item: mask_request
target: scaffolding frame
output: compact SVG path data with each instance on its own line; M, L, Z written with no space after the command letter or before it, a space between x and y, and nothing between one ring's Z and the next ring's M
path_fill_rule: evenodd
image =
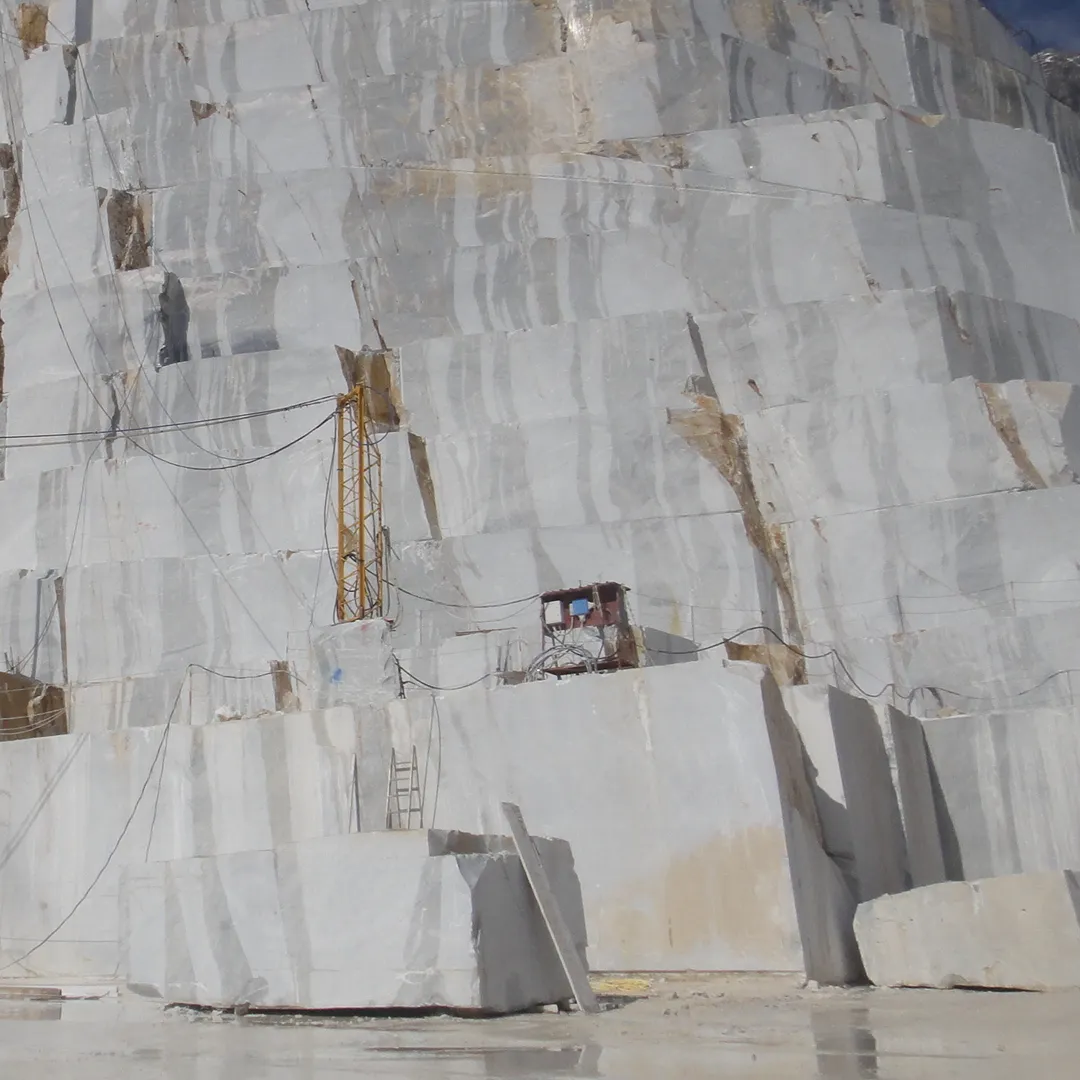
M384 606L385 554L382 520L382 459L369 411L365 386L357 385L337 399L336 420L336 440L338 483L338 533L336 618L339 623L382 616Z

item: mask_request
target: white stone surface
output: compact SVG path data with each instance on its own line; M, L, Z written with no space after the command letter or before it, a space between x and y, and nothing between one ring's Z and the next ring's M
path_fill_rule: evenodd
M128 869L122 888L124 934L123 969L129 989L170 1002L227 1007L243 1004L266 1008L319 1009L450 1008L505 1013L566 999L572 994L519 860L504 839L403 831L328 837L263 850L138 866ZM573 940L584 961L586 941L580 889L567 843L541 839L536 842Z
M969 498L956 498L882 511L799 522L788 531L800 606L812 636L819 641L915 633L943 627L984 624L1005 629L1005 619L1043 613L1050 616L1075 606L1080 590L1067 549L1080 502L1080 486L1030 490L1016 490ZM904 552L904 562L897 561L895 552Z
M392 650L390 628L385 620L374 619L340 624L312 633L309 643L308 676L305 689L318 709L339 705L366 706L384 704L399 697L401 679Z
M1080 736L1074 711L1043 708L1022 709L923 720L948 877L972 879L1011 874L1070 869L1080 864L1080 809L1072 776L1080 764Z
M867 702L832 687L789 686L782 694L803 744L808 759L825 848L843 870L860 902L907 888L909 856L887 754L874 710Z
M772 681L756 666L702 661L594 677L408 699L360 716L361 818L365 829L381 826L390 752L409 753L414 746L426 769L425 804L435 816L425 824L497 832L501 800L517 801L533 831L562 836L572 845L582 888L594 967L601 970L681 969L801 971L821 981L846 981L859 971L849 928L854 902L838 868L826 855L799 736Z
M161 725L108 733L72 735L4 744L0 760L0 791L4 792L0 822L0 891L6 899L0 910L0 960L11 975L108 975L115 971L119 956L118 881L126 864L269 848L285 843L347 832L355 815L352 782L356 729L352 710L340 709L310 714L289 714L197 726L176 723L167 733ZM19 961L74 911L62 932ZM75 905L104 867L105 872L80 907Z
M937 797L934 790L935 776L931 768L923 723L890 705L879 706L882 726L893 772L894 784L902 819L907 852L907 869L912 887L920 887L946 880L942 830L937 808Z
M998 708L1072 707L1080 688L1074 668L1075 655L1072 642L1080 631L1080 618L1067 591L1069 581L1055 577L1048 581L1029 580L1013 583L1010 591L1034 597L1024 601L1023 609L1045 613L1012 615L1005 608L997 619L968 618L916 632L897 634L884 638L848 638L844 642L845 664L868 694L891 694L894 700L917 715L935 717ZM847 678L828 654L823 661L811 664L816 674L839 681ZM821 645L806 650L822 656ZM973 604L959 610L966 613L976 610ZM988 595L1001 594L1001 585Z
M1014 875L967 882L946 882L880 898L859 906L855 921L855 930L868 976L876 986L973 987L1022 990L1059 990L1080 987L1080 876L1074 871Z
M934 560L953 523L881 520L885 566L915 542L930 552L909 583L853 558L838 517L1012 491L1027 482L964 379L1060 381L1059 389L1005 390L1033 470L1049 484L1071 483L1068 423L1079 313L1066 286L1077 254L1062 176L1075 172L1077 123L1047 101L1026 57L974 3L899 12L889 5L748 4L702 13L681 0L623 7L415 1L406 17L378 3L84 4L73 92L65 83L61 117L38 86L45 70L67 74L62 48L4 53L17 78L6 108L22 141L23 174L4 307L9 432L107 428L118 403L125 427L253 411L340 389L334 346L391 345L407 434L422 438L434 496L423 499L405 437L386 437L386 523L402 560L391 572L422 596L436 592L418 565L445 569L458 603L485 603L593 577L621 577L641 595L636 614L648 628L701 640L775 618L777 571L742 538L741 506L719 473L666 422L687 388L716 391L724 408L744 414L761 512L785 524L802 633L834 644L943 624L1015 613L1015 601L983 611L964 575L923 613L923 577L948 578ZM173 574L199 583L179 592L182 625L218 622L209 653L240 671L283 657L282 642L329 618L329 593L317 578L323 521L317 498L329 448L314 437L298 450L230 474L180 472L275 449L302 432L308 410L218 428L113 440L81 477L90 447L13 446L6 455L8 520L19 522L0 553L16 594L4 647L120 711L95 727L127 722L125 681L176 678L172 649L157 650L154 613ZM143 190L153 219L149 268L113 274L103 189ZM404 599L395 644L405 655L446 654L445 634L488 627L486 609L444 609ZM189 363L152 371L161 342L159 294L166 271L180 277L190 308ZM50 660L56 629L37 617L41 572L63 567L76 600L61 618L69 657ZM132 618L150 619L146 643L80 642L81 627ZM836 581L818 581L818 526L836 551ZM483 551L485 597L457 568ZM71 5L57 7L49 40L79 22ZM975 590L1011 589L988 568ZM657 565L652 550L674 546L678 565ZM183 647L174 660L207 662L198 648ZM1027 114L1007 107L1023 85Z
M1075 484L1080 465L1072 399L1076 389L1072 384L1009 383L1002 387L982 387L966 377L947 384L922 384L883 393L764 409L747 417L748 440L753 447L753 466L760 497L774 520L785 521L832 517L911 504L923 505L990 493ZM1016 429L1016 444L1007 443L992 421L987 399Z
M269 665L290 661L305 705L328 700L311 643L333 619L333 477L329 426L307 435L346 386L341 350L381 352L400 429L382 432L392 653L422 686L483 687L466 700L488 718L463 755L531 790L498 756L506 739L499 674L522 670L539 649L535 593L601 579L629 586L632 621L661 642L760 642L779 632L810 654L809 675L923 715L986 707L1074 706L1072 645L1080 631L1080 572L1070 556L1078 526L1080 271L1080 118L1048 96L1032 58L976 0L697 3L690 0L317 0L67 0L50 4L45 45L20 42L12 11L1 13L2 136L16 163L4 173L3 385L0 496L0 652L7 665L68 687L72 730L93 735L160 723L179 691L181 724L204 725L221 706L247 714L274 707ZM767 890L790 895L766 939L728 940L696 909L664 923L618 892L634 881L600 875L614 906L597 923L606 955L663 967L699 963L843 970L843 899L813 823L758 792L754 813L724 806L681 856L693 861L732 826L763 828L775 850ZM640 745L629 775L642 786L682 769L705 725L704 660L649 674L696 717L657 772ZM536 732L549 731L560 694L583 695L601 724L638 715L646 748L658 730L604 681L602 689L524 688ZM923 780L904 794L900 751L893 747L913 878L937 875ZM148 232L129 270L116 193L137 191ZM165 282L189 359L163 365ZM676 893L684 868L654 856L647 895ZM675 786L653 797L669 825L683 827ZM355 698L389 694L384 657ZM390 709L426 733L427 699ZM708 789L727 784L732 764L714 751ZM695 410L711 423L700 440L684 437ZM755 762L766 761L757 731L740 731ZM718 887L695 862L696 900ZM581 825L582 860L597 849ZM529 742L529 763L554 752Z
M356 715L351 708L186 726L156 727L28 741L4 747L2 789L10 792L0 882L7 895L37 898L0 909L0 937L5 961L16 960L66 914L100 869L133 807L136 811L106 872L67 925L69 932L27 956L20 969L39 975L108 973L117 963L117 877L145 862L251 851L383 825L390 746L408 755L415 746L423 764L425 824L496 831L501 799L520 797L538 832L564 826L584 848L578 860L597 964L609 969L682 966L712 969L801 971L823 981L845 981L859 972L850 931L854 900L840 871L826 854L801 742L776 689L756 666L701 662L559 684L538 684L454 696L436 704L415 697ZM214 689L229 682L183 686L183 708L212 706ZM724 799L707 815L686 790L714 790L717 776L727 776ZM627 814L626 790L650 793Z

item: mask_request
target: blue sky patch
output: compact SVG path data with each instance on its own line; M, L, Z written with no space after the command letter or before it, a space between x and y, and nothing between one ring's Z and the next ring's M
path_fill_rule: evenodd
M1039 47L1051 47L1080 52L1080 0L988 0L988 5L1010 24L1031 33Z

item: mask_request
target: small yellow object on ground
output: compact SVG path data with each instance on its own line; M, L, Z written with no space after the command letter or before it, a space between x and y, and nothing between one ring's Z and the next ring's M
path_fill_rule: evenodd
M599 995L614 996L647 996L651 989L651 984L647 979L638 977L607 977L602 976L590 978L590 982L595 993Z

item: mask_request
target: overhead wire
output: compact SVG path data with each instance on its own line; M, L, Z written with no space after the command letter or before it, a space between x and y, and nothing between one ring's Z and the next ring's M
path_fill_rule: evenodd
M168 745L171 726L172 716L182 695L184 683L190 676L191 666L189 666L179 686L176 700L168 718L159 749L161 759L155 792L151 821L148 831L144 857L144 863L149 861L152 842L157 820L168 750ZM154 770L155 762L151 762L150 772L151 777ZM123 833L119 839L123 840Z
M308 438L335 418L335 413L332 412L311 428L288 442L269 451L251 458L232 461L228 464L205 466L192 465L167 460L152 452L144 450L148 457L183 470L198 472L226 472L233 469L246 467L271 458L295 446Z
M474 609L486 609L501 608L524 604L539 598L543 594L537 593L503 602L485 603L469 603L441 600L416 593L392 581L386 583L393 588L413 598L440 606L451 608Z
M196 466L174 461L159 454L140 443L132 434L125 433L124 438L144 454L160 462L177 468L198 471L223 471L248 465L289 448L319 429L322 423L308 431L304 435L269 453L246 459L237 459L216 452L189 438L195 448L225 463L219 466ZM77 359L61 320L52 289L47 281L44 264L29 204L21 207L26 217L37 257L38 269L64 342L80 376L95 403L104 415L111 418L112 412L99 398ZM186 436L187 425L179 425L172 416L157 390L145 372L145 355L136 369L148 385L170 423L165 427L166 431L178 431ZM56 247L58 255L74 285L74 275L43 202L39 209ZM116 281L117 273L115 268L107 275L114 285L118 307L129 343L137 356L138 350L123 308L123 301ZM74 295L86 318L88 327L103 354L107 351L82 300L78 290L74 287ZM129 387L123 404L118 404L118 411L123 411L134 387ZM33 148L27 144L31 157L36 158ZM99 220L99 228L104 229Z
M86 386L91 398L106 417L111 417L110 411L101 401L79 363L58 310L53 290L49 285L46 276L35 224L28 203L22 207L25 213L36 255L41 278L46 292L64 344L81 379ZM136 439L130 439L132 444L155 460L155 469L174 502L195 536L212 562L216 563L215 557L188 513L182 502L162 474L156 462L160 462L183 468L193 468L203 471L201 467L186 466L169 460L146 449ZM230 581L227 575L223 575L224 583L234 595L241 607L253 622L260 634L272 649L275 647L272 640L258 621ZM60 259L73 283L75 278L48 214L43 202L40 209L57 249ZM124 323L128 339L133 349L138 352L123 306L123 302L116 279L116 273L114 269L109 275L115 291L121 317ZM103 354L106 352L95 327L93 320L88 313L77 288L73 287L73 292L87 322L87 326ZM221 466L222 471L228 468L251 464L256 461L280 452L289 446L281 447L264 455L237 463L232 459L226 459L221 455L217 455L190 439L198 448L229 462L228 466ZM139 362L138 371L147 382L166 415L172 418L156 389L145 373L145 355ZM250 508L245 504L243 494L236 488L238 499L248 511L253 523L266 541L266 537ZM285 579L288 587L300 601L302 598L275 558L274 562ZM28 140L23 140L35 164L36 169L41 170L32 146ZM128 387L123 405L117 403L120 412L130 397L134 384ZM115 162L106 141L106 148L115 167ZM305 438L323 425L319 425L304 435ZM103 235L104 240L108 249L108 237ZM20 168L19 173L21 185L22 177ZM99 218L99 229L103 229ZM106 138L102 129L102 139ZM4 83L7 90L7 78ZM92 171L92 161L90 167Z
M239 460L227 459L224 455L219 455L205 447L191 441L201 450L219 457L222 460L228 460L228 464L221 466L193 466L182 463L173 462L152 452L147 450L132 439L133 444L139 449L146 453L150 456L163 463L172 465L176 467L191 469L197 471L222 471L251 464L264 459L289 448L316 431L332 418L328 416L324 421L303 435L285 445L263 454L244 460ZM864 691L860 688L857 682L851 674L842 657L834 650L818 656L804 653L796 647L785 641L770 627L764 626L754 628L750 628L742 631L730 638L726 638L709 646L707 646L697 651L705 651L733 641L736 637L741 636L753 629L758 629L775 635L783 645L807 659L824 659L833 657L847 676L850 682L866 696L873 696L878 697L887 691L892 684L887 684L884 690L875 695L866 695ZM500 603L482 604L475 604L459 603L451 601L443 601L430 597L422 596L392 582L388 582L391 586L399 591L416 599L452 608L471 609L481 609L502 608L516 605L525 604L537 598L540 594L533 594L528 597L518 598L514 600ZM96 107L96 103L86 70L84 60L76 47L76 54L77 62L82 73L83 82L90 99L95 104L94 117L101 135L103 147L110 160L118 180L120 179L120 172L107 137L102 124L100 111ZM122 300L114 271L110 276L117 294L117 299L121 316L124 322L128 339L132 346L137 351L133 335L124 310ZM189 423L180 424L173 420L170 425L160 427L163 431L174 430L184 431L189 427L194 427L199 425L212 423L212 421L200 421ZM162 407L163 411L172 419L167 409L156 390L150 382L145 373L145 358L139 365L139 372L147 381ZM152 248L157 256L160 264L167 270L165 262L159 250L151 244ZM118 434L127 437L132 433L136 432L137 429L130 429L124 430L122 429L115 433L110 432L109 434ZM51 291L46 282L46 288L49 293L57 319L58 325L60 324L59 314L56 310L55 301L53 300ZM329 558L330 552L329 539L325 532L325 513L324 516L324 539L327 544L327 553ZM102 410L106 411L93 393L92 389L87 381L88 388ZM37 245L35 237L35 248L37 249L39 258L39 264L41 263L40 254L40 249ZM67 344L70 352L70 345L67 341L65 333L65 344ZM327 492L329 490L329 478L331 474L328 474ZM186 379L181 370L181 376L186 384ZM28 147L32 156L34 152L32 147ZM46 223L51 227L46 213ZM93 329L92 323L90 323L92 332L97 333ZM54 240L56 240L55 231L53 231ZM61 332L64 333L62 325L60 325ZM417 680L423 685L430 685L422 683L422 680ZM64 37L63 32L56 28ZM29 220L29 212L27 209L27 215ZM63 260L63 254L61 250L61 257ZM299 207L302 213L303 208ZM99 222L99 226L104 229ZM326 501L324 500L324 510ZM92 161L90 164L92 170ZM84 306L84 314L86 314ZM40 173L40 166L38 166ZM59 243L57 245L59 249Z
M693 655L710 651L731 643L751 632L764 632L771 635L786 648L807 660L834 659L852 686L863 696L871 700L875 700L885 695L895 684L888 683L874 695L864 689L854 677L843 657L834 648L820 654L807 653L785 639L771 627L764 624L758 624L740 630L709 645L680 650L667 650L650 647L649 651L669 655ZM392 586L409 596L441 606L456 608L498 608L529 602L539 598L542 594L538 593L511 601L472 605L448 601L442 601L413 592L391 582ZM465 689L500 673L491 673L459 687L444 687L427 683L402 668L403 673L416 683L428 689L447 692L457 689Z
M31 238L37 257L39 271L62 338L78 374L86 386L91 397L105 415L110 416L109 410L102 404L80 364L61 320L53 292L48 283L32 216L27 205L24 209ZM154 461L154 468L180 513L212 562L217 567L216 559L181 500L160 471L158 455L150 454ZM228 575L222 574L223 583L231 591L262 637L273 650L276 646L231 582ZM71 270L54 231L52 236L57 245L61 260L71 276ZM78 298L92 333L97 337L92 321L80 298ZM42 208L46 223L52 229L46 210Z
M74 905L52 930L22 954L1 967L0 971L19 965L50 941L67 925L88 898L107 870L126 836L145 797L156 770L157 776L154 806L148 833L145 858L148 859L158 814L169 737L183 693L184 687L192 669L200 669L224 678L257 678L271 675L272 671L248 675L235 675L214 670L201 664L192 663L187 666L165 721L164 730L136 800L118 836L104 862ZM9 840L0 856L0 870L6 865L61 781L88 738L85 734L78 738L62 764L47 782L30 812Z
M151 425L136 427L61 432L12 434L0 435L0 446L17 449L40 446L68 445L145 434L149 435L166 433L181 428L213 427L282 414L335 400L336 395L325 395L277 407L190 421L173 421L167 424Z
M497 672L489 672L469 682L453 687L445 687L430 683L413 674L401 664L400 660L394 655L394 661L401 677L427 689L440 692L452 692L469 688L485 681L490 678L496 678L501 674Z
M877 679L884 684L878 692L869 692L851 672L854 662L845 659L836 648L830 647L819 653L810 652L788 641L771 626L760 623L745 627L710 644L675 650L649 647L648 652L676 656L691 656L709 652L736 642L749 633L760 632L771 636L782 646L801 658L810 661L832 660L855 691L868 700L879 700L891 691L899 693L900 689L895 682ZM405 594L435 605L461 609L480 608L497 608L537 599L541 594L509 601L474 605L440 600L413 592L391 582L392 586ZM490 672L473 681L454 687L446 687L424 681L401 666L399 661L398 665L402 674L416 684L437 692L449 692L474 686L488 678L497 677L502 673ZM1016 698L1028 695L1055 678L1070 671L1063 670L1054 673L1033 686L1012 696ZM1000 701L1000 695L983 696L943 690L952 696L974 700ZM940 688L924 685L914 688L907 696L909 701L920 691Z
M510 621L516 618L531 607L536 598L534 597L525 602L520 606L504 614L487 616L476 616L471 621L477 624L486 627L490 627L494 624L498 624ZM486 630L478 632L488 632Z
M84 466L74 524L62 574L66 575L73 559L85 504L89 468L95 452L105 443L103 438L88 455ZM16 671L20 671L29 659L34 656L47 635L59 606L59 597L55 595L51 608L36 636L34 642L16 664ZM0 79L0 93L9 122L13 122L15 114L12 108L10 80L12 65L4 64ZM20 192L24 191L24 179L18 153L12 153L13 167L19 183ZM60 320L51 292L46 288L64 341L70 353L71 346ZM27 208L27 220L40 264L40 250L29 213ZM11 15L11 7L5 0L5 6ZM91 395L100 406L91 388Z
M242 681L273 676L274 672L270 670L260 672L248 673L228 673L213 669L205 665L193 662L188 664L188 669L196 669L201 670L212 675L226 679Z
M330 494L334 472L333 463L328 464L322 511L322 530L325 546L326 560L329 564L331 580L337 577L337 568L332 554L327 524L330 512ZM324 560L320 558L317 565L315 582L312 594L309 618L309 627L314 627L316 610Z
M438 745L437 762L435 774L435 789L431 816L428 823L428 827L433 828L436 820L441 781L443 757L443 738L441 714L439 708L438 700L433 696L432 700L433 714L436 724L438 739ZM425 798L426 796L426 767L425 769ZM430 750L430 731L429 733L429 752Z
M753 632L763 632L773 637L782 646L805 660L817 660L834 659L839 665L850 683L863 697L872 700L882 697L895 684L889 683L874 695L863 689L851 673L843 658L835 648L830 648L824 653L808 653L801 648L789 642L772 627L765 624L758 624L743 629L706 646L696 646L690 649L680 650L668 650L650 647L648 651L668 655L691 655L703 653L731 644L737 643L739 638Z
M985 702L999 705L1005 702L1018 701L1040 689L1061 676L1080 674L1080 669L1067 668L1056 670L1029 687L1011 694L978 694L952 690L948 688L930 684L926 684L915 687L906 697L909 709L916 695L926 690L939 699L942 694L962 700Z
M751 632L764 631L774 635L780 643L793 652L808 660L816 660L834 657L838 659L850 682L865 697L872 699L883 696L892 684L876 694L872 695L862 690L853 678L834 648L820 654L807 653L783 639L776 631L764 624L744 628L744 629L709 645L679 650L668 650L651 648L647 651L670 655L689 656L707 652L733 642ZM469 682L453 687L442 686L425 681L411 672L395 657L395 662L401 675L407 680L430 690L442 692L451 692L475 686L487 679L501 677L501 672L489 672ZM595 662L595 656L589 658Z
M1012 694L992 694L986 695L952 690L930 684L917 686L905 695L895 682L886 682L876 694L866 690L852 674L848 662L834 647L820 653L810 653L787 641L772 628L763 623L743 629L708 645L678 650L667 650L651 647L648 652L677 656L690 656L706 653L731 643L736 643L738 638L753 632L764 632L772 636L786 649L806 660L834 660L854 690L867 701L879 700L891 691L895 691L895 697L906 700L909 710L917 694L926 691L944 694L963 700L996 703L1023 699L1062 675L1080 674L1080 669L1059 669L1031 686ZM421 679L403 666L395 657L399 673L405 680L434 692L448 693L473 687L490 678L500 678L503 672L489 672L471 681L455 686L443 686Z
M94 115L106 154L107 154L115 176L120 181L120 171L101 121L101 112L97 105L86 71L85 64L80 52L76 48L76 61L82 73L84 83L90 100L94 107ZM253 510L236 484L230 476L238 501L248 514L268 550L272 547ZM307 225L312 237L320 251L324 251L317 237L314 227L296 196L289 190L286 182L286 191ZM148 242L150 249L154 254L156 261L166 272L170 272L167 260L151 236ZM281 566L275 562L289 589L300 603L304 604L305 600L293 585ZM318 583L321 578L321 562L320 560L316 578L316 586L312 599L311 618L313 622L315 608L318 601ZM179 369L179 376L194 401L198 401L188 381L182 365L178 365ZM332 573L336 575L336 568L334 568L325 526L326 509L324 500L324 520L323 527L324 539L327 543L327 557L331 560ZM129 338L134 348L134 340L124 315L125 325ZM254 150L262 156L262 152L256 143L250 143ZM168 416L167 408L155 392L155 396ZM133 151L137 168L141 169L138 157ZM130 88L125 85L129 98L133 99ZM368 387L369 392L382 393L373 387ZM386 434L375 441L375 445L382 441ZM328 474L327 493L329 492L330 477ZM104 226L101 226L103 238L107 240L104 236ZM124 76L119 72L122 82ZM121 304L121 313L123 317L123 310ZM140 364L140 372L144 366ZM384 392L383 397L389 397ZM92 161L90 167L92 173Z
M173 721L183 690L182 681L166 720L162 735L148 771L130 812L115 842L112 846L100 868L66 915L55 925L53 929L30 948L14 959L0 966L0 972L20 965L52 940L71 920L89 897L110 866L130 828L142 803L166 746ZM162 759L162 769L157 780L159 793L165 764Z
M62 708L52 710L31 722L20 726L12 726L5 724L0 727L0 741L14 735L27 735L44 729L50 726L59 718L65 715L66 710ZM30 720L29 715L24 718Z
M127 339L135 355L139 357L137 373L146 383L161 409L180 433L199 450L226 463L218 467L193 466L173 461L155 453L139 443L135 438L127 437L130 443L145 454L159 462L190 471L222 471L228 473L233 469L250 465L288 449L301 440L295 440L270 452L243 460L239 460L220 454L190 438L185 429L178 426L153 382L145 372L146 356L140 352L128 321L117 279L117 272L114 267L109 275L116 297L118 309ZM273 554L269 540L257 517L240 488L230 477L237 499L244 509L266 547L273 563L282 576L287 588L301 604L306 602ZM94 116L97 123L103 146L118 182L122 184L122 177L107 136L105 132L81 54L76 45L75 50L76 62L81 73L83 83L90 100L94 105ZM207 554L214 561L212 553L171 487L155 466L164 485ZM109 416L81 369L61 325L61 331L73 361L91 396L105 415ZM92 320L87 312L76 287L72 290L86 318L89 329L101 351L105 351ZM65 255L43 205L42 210L68 274L74 280ZM184 372L182 364L176 366L180 368L180 378L194 402L198 400ZM98 224L105 250L110 250L110 241L99 214ZM254 621L254 617L236 590L226 578L226 583L245 611ZM96 185L93 175L93 163L89 145L87 145L87 162L90 173L91 183ZM169 272L160 252L150 241L150 245L163 268ZM40 174L40 165L37 161L32 145L27 141L27 147ZM118 404L118 414L127 403L134 385L128 387L123 405ZM60 320L52 294L45 282L58 324ZM271 640L262 627L257 625L260 635L273 647ZM320 428L321 423L300 438L306 438ZM39 265L41 265L40 250L35 241ZM44 268L42 264L42 277L44 281ZM61 35L66 37L60 29L56 28ZM149 298L153 307L153 296Z
M433 695L431 699L431 712L424 761L423 774L421 782L421 808L426 797L428 782L430 762L437 705L437 698ZM434 827L433 817L426 823L428 828ZM421 809L421 827L425 826L423 809Z
M9 827L7 831L7 839L3 849L0 853L0 872L4 869L10 861L51 798L53 794L89 739L89 735L85 732L71 739L72 745L52 775L46 778L36 798L24 817L14 828Z

